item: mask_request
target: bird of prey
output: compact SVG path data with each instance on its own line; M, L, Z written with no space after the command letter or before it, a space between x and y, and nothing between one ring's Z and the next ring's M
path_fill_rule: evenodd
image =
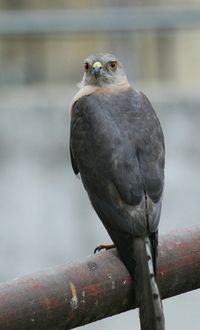
M163 132L158 118L146 96L141 92L130 86L121 63L116 57L110 54L93 54L84 61L84 74L80 85L80 89L73 99L70 112L71 116L70 143L71 162L75 175L79 173L90 200L93 206L106 229L119 253L120 257L134 280L136 285L136 298L139 306L141 330L161 330L165 328L163 310L159 292L156 282L158 239L158 228L160 216L164 183L164 174L165 152Z

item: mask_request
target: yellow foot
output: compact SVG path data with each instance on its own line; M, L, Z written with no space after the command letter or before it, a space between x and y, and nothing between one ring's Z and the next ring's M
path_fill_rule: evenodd
M99 252L104 249L107 250L111 249L115 247L115 245L113 244L107 245L101 244L95 248L94 253Z

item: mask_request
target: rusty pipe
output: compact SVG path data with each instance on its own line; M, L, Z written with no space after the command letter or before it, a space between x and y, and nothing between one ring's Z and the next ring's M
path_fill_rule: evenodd
M70 329L137 307L133 294L134 284L124 266L120 260L115 249L109 251L105 251L95 255L90 256L81 261L62 265L37 273L13 280L9 282L0 284L0 330L24 330L39 329L57 330ZM160 237L158 277L158 281L162 297L166 298L199 288L200 286L200 226L193 226L179 231L172 232L165 236Z

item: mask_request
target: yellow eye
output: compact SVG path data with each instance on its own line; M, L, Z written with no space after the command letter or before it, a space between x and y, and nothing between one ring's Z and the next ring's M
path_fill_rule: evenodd
M86 61L86 63L84 63L84 68L86 72L89 68L89 65Z
M117 62L115 61L111 61L113 62L110 62L109 66L111 70L115 71L117 68Z

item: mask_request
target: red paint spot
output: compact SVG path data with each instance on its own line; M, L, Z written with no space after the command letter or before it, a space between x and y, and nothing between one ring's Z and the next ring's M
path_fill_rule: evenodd
M86 287L85 286L84 290L86 294L86 296L88 295L94 297L98 297L96 296L101 295L101 289L94 285L94 286L91 285Z

